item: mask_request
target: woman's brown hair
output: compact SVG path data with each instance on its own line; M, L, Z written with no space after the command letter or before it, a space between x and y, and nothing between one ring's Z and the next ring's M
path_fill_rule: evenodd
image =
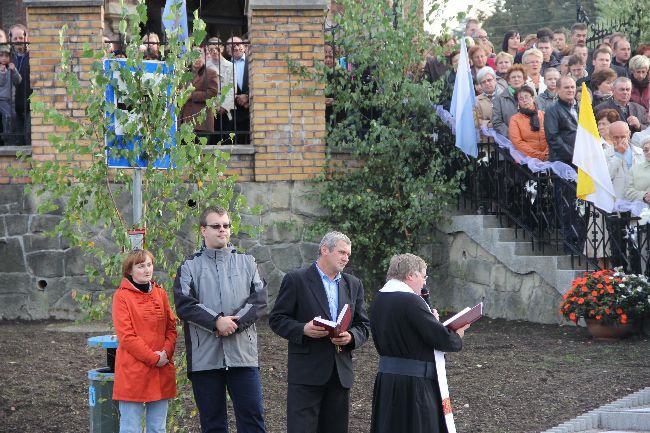
M154 259L153 255L150 251L143 249L137 249L129 252L122 265L122 276L127 277L131 275L131 272L134 265L145 262L148 257L153 263Z
M611 123L621 120L619 114L616 110L612 109L602 109L596 114L595 118L598 123L601 119L605 118Z
M513 64L507 71L505 75L506 82L507 81L508 81L512 72L520 71L523 75L524 82L528 79L528 75L525 68L522 64Z

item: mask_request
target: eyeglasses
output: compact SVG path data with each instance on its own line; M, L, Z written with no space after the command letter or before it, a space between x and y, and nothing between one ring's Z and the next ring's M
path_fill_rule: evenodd
M230 223L227 223L223 224L206 224L206 227L209 227L215 230L218 230L222 228L223 227L224 229L228 229L232 226Z

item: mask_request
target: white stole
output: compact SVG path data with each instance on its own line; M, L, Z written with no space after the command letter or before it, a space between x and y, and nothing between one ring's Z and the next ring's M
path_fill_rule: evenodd
M446 374L445 363L445 355L443 351L434 350L434 355L436 367L438 384L442 401L442 411L443 411L448 433L456 433L456 429L454 421ZM397 292L402 292L414 294L425 303L429 309L431 309L427 302L414 292L408 285L401 281L394 279L390 279L380 291L384 293Z

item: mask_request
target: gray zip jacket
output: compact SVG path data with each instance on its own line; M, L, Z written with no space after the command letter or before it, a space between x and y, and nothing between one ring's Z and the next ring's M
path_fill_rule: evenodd
M239 253L230 245L222 249L210 249L205 247L187 259L178 269L174 284L174 298L177 316L184 322L184 329L188 372L221 369L231 367L258 367L257 337L255 321L266 312L267 296L265 284L260 278L254 256ZM239 315L237 332L227 337L216 336L216 321L219 315Z

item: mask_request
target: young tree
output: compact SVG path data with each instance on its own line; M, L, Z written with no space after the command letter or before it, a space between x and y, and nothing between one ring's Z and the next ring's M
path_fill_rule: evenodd
M60 132L48 136L59 157L42 162L23 155L22 160L30 162L30 169L24 174L32 179L27 189L40 198L39 212L60 212L61 218L53 233L64 237L87 257L86 274L99 287L115 287L120 278L121 251L132 248L127 232L134 225L124 217L124 205L133 192L133 169L108 169L106 150L116 157L125 157L134 167L139 159L143 164L141 170L143 211L138 227L146 227L146 247L154 253L156 268L173 277L180 262L196 245L198 240L183 240L178 237L196 227L201 208L215 203L230 209L234 232L253 230L242 225L239 210L246 206L244 197L234 194L235 177L224 175L229 155L218 149L207 151L205 137L197 138L192 125L205 119L206 109L189 123L184 123L172 134L178 113L192 92L190 65L201 53L191 50L205 38L205 24L195 15L193 33L185 40L179 40L179 31L168 34L168 44L163 47L164 62L158 63L154 74L145 72L140 31L146 20L145 0L139 0L135 14L129 15L124 11L119 27L127 57L123 63L109 60L109 71L105 70L102 52L87 45L83 53L73 53L67 49L65 27L59 35L62 55L59 78L67 88L67 101L85 110L86 119L81 122L66 112L38 102L32 108L44 115L44 122L52 122ZM75 64L79 63L79 56L92 61L89 85L82 85ZM106 145L116 139L116 122L122 125L123 143L137 143L130 148L110 149ZM90 313L97 318L107 311L107 302L100 302ZM163 170L154 167L155 160L169 158L171 167ZM119 105L105 97L109 84L114 90ZM91 305L95 299L88 293L77 298L83 304ZM206 104L214 110L218 103L214 98ZM89 161L77 162L80 155Z
M354 266L363 276L369 288L382 280L390 257L397 253L414 252L428 241L428 235L435 222L445 216L445 210L457 193L460 173L449 173L447 163L453 150L441 147L442 140L435 138L440 131L433 104L439 102L441 85L433 86L423 79L424 52L431 48L431 43L423 32L422 19L418 17L415 1L404 7L399 1L391 11L381 2L362 2L347 0L341 2L345 11L336 18L338 25L329 42L335 46L335 57L343 57L348 67L324 68L318 72L329 77L326 94L334 99L332 117L338 120L328 125L327 142L330 153L327 172L319 181L322 188L321 203L330 211L324 225L345 232L354 242ZM361 162L358 167L352 168L333 157L332 151L341 148L349 149L352 160Z
M521 34L522 40L527 34L536 33L541 27L548 27L552 29L569 28L576 22L576 2L563 0L551 0L543 2L535 0L496 0L494 7L494 13L483 19L483 27L487 32L495 46L495 51L500 51L503 35L510 30L516 30ZM590 16L595 11L594 0L583 0L581 4Z

